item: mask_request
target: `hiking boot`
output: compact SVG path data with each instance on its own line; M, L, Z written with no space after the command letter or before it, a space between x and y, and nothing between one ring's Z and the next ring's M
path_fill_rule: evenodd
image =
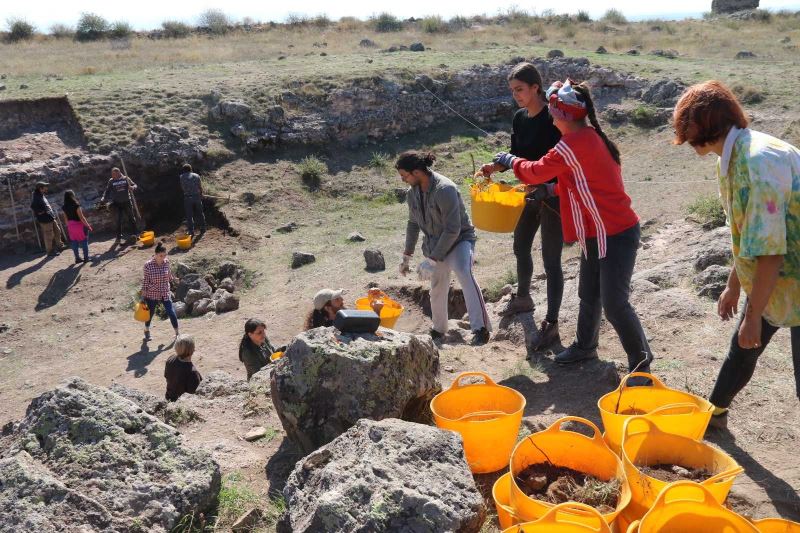
M528 312L532 312L534 309L534 303L529 293L523 296L512 294L511 298L505 307L498 312L498 316L507 316L519 313Z
M144 332L144 340L146 340L146 341L151 339L150 331L149 329L145 329Z
M530 348L534 351L540 351L551 346L560 345L560 339L558 323L556 322L548 322L547 320L543 320L541 324L536 337Z
M709 421L709 426L714 428L720 430L726 431L728 422L728 412L727 410L724 412L716 415L712 415Z
M470 343L473 346L480 346L484 345L488 343L490 338L490 333L486 327L480 329L473 332L473 337Z
M570 364L598 358L597 349L586 350L578 347L575 342L566 349L555 356L555 362L561 364Z
M434 329L429 330L429 334L432 339L435 343L440 343L444 341L444 334L439 332Z
M80 264L84 262L84 261L78 258L75 258L75 264Z

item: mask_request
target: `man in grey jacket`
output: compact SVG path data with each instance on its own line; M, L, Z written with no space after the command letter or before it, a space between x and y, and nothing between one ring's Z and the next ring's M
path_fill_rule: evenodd
M205 233L206 229L206 222L203 211L202 200L203 195L201 178L198 174L194 173L190 164L184 164L182 168L182 173L180 176L180 183L184 196L184 204L187 227L187 231L189 235L194 236L195 216L195 212L197 214L196 219L200 226L201 233Z
M425 258L417 268L420 279L432 282L430 295L433 323L431 335L436 341L442 341L448 329L448 296L451 279L451 270L455 272L463 291L473 333L472 345L482 345L489 341L491 326L480 288L472 272L476 235L457 187L451 180L430 170L436 157L432 155L411 151L401 154L396 164L396 168L404 182L411 186L407 198L409 217L406 233L405 249L399 272L404 275L410 272L410 260L418 241L419 233L423 233L422 252Z

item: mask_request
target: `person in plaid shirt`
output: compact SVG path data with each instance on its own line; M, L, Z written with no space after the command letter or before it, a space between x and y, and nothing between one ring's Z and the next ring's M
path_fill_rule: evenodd
M174 277L171 272L164 243L161 241L156 245L154 257L144 264L144 274L141 295L142 302L149 308L150 318L146 323L144 334L145 340L150 340L150 326L155 309L158 304L162 304L174 328L176 339L179 334L178 320L171 301L170 282Z

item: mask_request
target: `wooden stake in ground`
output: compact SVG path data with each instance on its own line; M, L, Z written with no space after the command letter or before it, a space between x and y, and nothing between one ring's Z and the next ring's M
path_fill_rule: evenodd
M137 227L137 231L139 231L141 226L142 219L135 196L129 186L128 191L129 201L133 207L136 217ZM130 180L124 161L121 156L118 156L120 160L123 170L124 175Z
M17 240L21 242L21 237L17 218L16 214L15 205L11 184L10 177L8 177L7 180L10 198L12 213L16 230Z

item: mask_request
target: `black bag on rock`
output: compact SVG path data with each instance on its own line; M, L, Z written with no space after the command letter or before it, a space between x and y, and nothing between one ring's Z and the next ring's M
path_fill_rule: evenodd
M337 312L333 324L341 333L372 333L376 332L380 325L380 317L373 311L345 309Z

